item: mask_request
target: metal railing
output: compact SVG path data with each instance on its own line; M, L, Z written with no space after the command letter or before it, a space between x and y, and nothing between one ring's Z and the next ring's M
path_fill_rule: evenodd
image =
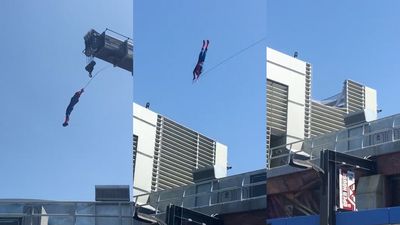
M268 152L268 169L275 167L287 165L289 163L290 155L296 153L300 153L308 156L312 159L318 158L320 152L324 149L328 149L341 152L347 152L369 148L383 145L388 143L392 143L400 141L400 114L398 114L393 116L370 122L357 125L334 132L321 135L308 139L302 140L287 144L270 148Z
M266 180L258 182L250 182L250 175L241 177L235 176L231 178L225 178L202 182L177 188L133 196L136 203L136 207L141 207L153 210L155 214L160 214L165 213L165 209L169 204L173 204L179 206L189 209L194 209L204 207L208 207L222 204L226 204L251 200L255 199L266 198Z
M302 152L304 140L300 140L298 141L283 145L270 148L268 152L269 152L268 157L268 161L267 165L268 165L267 169L270 169L274 167L283 166L289 164L290 156L293 154ZM295 146L297 147L292 147Z
M0 200L0 218L11 220L15 223L11 224L32 225L103 225L133 225L133 220L134 204L130 202L68 202L46 201Z

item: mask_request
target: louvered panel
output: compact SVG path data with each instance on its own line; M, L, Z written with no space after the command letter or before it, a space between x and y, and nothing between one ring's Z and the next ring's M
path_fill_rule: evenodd
M216 146L215 141L162 116L159 116L157 121L155 153L152 180L152 190L163 190L169 188L173 188L192 183L192 171L200 166L205 166L214 165L215 157L215 152Z
M365 99L364 86L350 80L346 80L346 86L347 104L348 110L349 112L353 112L358 111L364 109L365 103L364 104Z
M312 137L323 134L341 129L344 127L344 122L343 120L345 112L341 110L334 107L324 105L316 102L312 102L311 107L311 124L310 128Z
M267 123L270 128L284 132L286 132L287 122L287 116L288 94L288 86L280 84L267 79Z

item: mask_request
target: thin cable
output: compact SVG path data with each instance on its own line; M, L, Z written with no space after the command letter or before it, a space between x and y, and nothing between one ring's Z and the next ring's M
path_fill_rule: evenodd
M110 65L106 66L105 66L95 73L95 74L86 84L83 88L83 89L87 89L86 88L91 82L91 81L95 79L99 73L110 67Z
M220 62L204 72L202 77L204 77L204 75L220 66L221 65L235 57L241 54L247 50L253 47L266 39L266 37L264 37L259 40L255 42L247 47L235 53L229 57Z

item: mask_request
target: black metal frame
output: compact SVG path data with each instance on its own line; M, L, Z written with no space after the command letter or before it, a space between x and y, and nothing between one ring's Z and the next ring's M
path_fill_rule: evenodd
M323 171L318 171L322 180L320 196L320 225L336 225L336 192L337 164L345 165L359 169L366 170L372 173L376 173L376 162L368 159L365 159L343 153L330 150L323 150L320 154L320 164Z
M198 212L181 207L170 204L167 208L166 213L166 220L167 225L171 225L192 224L197 224L218 225L224 225L223 220L210 216L202 214Z
M0 217L0 225L22 225L23 223L23 218L21 217Z
M133 52L133 43L129 42L130 38L127 37L108 29L101 34L96 31L92 29L84 36L85 44L85 48L83 52L86 56L91 58L95 57L110 63L116 66L131 72L133 74L133 55L129 53L131 49ZM106 34L106 31L110 31L119 35L124 38L117 38ZM87 65L87 69L91 68ZM95 65L91 65L92 68ZM93 70L93 68L90 69Z

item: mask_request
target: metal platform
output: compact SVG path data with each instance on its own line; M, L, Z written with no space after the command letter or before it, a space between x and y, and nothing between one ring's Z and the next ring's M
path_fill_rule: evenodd
M83 52L87 57L95 57L103 60L128 71L133 72L133 45L132 40L128 37L122 35L108 29L107 29L101 34L96 31L92 29L84 36L85 44L85 48Z

